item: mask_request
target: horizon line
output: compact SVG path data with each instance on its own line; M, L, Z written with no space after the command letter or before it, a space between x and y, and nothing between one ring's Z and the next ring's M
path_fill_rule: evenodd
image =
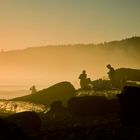
M92 43L94 42L90 43L91 42L87 43L69 43L55 44L40 45L36 46L38 45L35 45L26 47L19 49L20 48L10 49L6 49L8 50L1 48L1 52L0 53L8 52L13 51L20 51L32 48L43 47L50 47L63 46L67 46L82 45L93 45L97 46L103 44L112 42L116 42L125 40L135 38L140 38L140 36L130 36L132 37L127 37L122 39L118 39L114 40L116 39L108 41L103 41L99 43Z

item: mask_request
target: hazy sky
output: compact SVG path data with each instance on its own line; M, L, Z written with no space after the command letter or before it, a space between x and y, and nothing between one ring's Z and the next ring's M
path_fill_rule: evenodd
M0 0L0 48L3 48L4 50L13 49L20 49L32 46L36 46L54 44L84 43L97 43L105 41L118 40L133 36L140 36L140 0Z

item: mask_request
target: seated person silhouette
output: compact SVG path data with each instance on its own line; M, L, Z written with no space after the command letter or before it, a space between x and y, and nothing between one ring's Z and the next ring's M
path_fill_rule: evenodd
M81 89L86 89L87 87L87 75L85 69L84 71L83 69L82 74L80 74L80 77L79 75Z

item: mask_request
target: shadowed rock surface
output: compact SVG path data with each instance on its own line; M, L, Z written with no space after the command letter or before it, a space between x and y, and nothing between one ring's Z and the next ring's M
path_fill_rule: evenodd
M47 124L48 124L56 122L63 122L69 119L68 116L69 118L69 113L67 107L64 107L61 101L54 101L50 106L50 110L49 111L45 113L45 116Z
M29 140L29 136L28 138L27 136L20 127L19 127L15 124L11 122L10 122L7 120L1 119L0 117L0 140Z
M56 84L46 89L41 90L34 94L20 97L12 99L12 100L19 101L26 101L42 104L46 105L50 105L53 101L60 100L65 103L69 100L68 99L76 95L76 93L75 89L71 83L69 82L62 82L57 84Z
M124 68L120 68L115 70L116 80L120 81L123 80L130 81L128 80L133 81L140 81L140 70L138 69Z
M110 80L105 80L100 79L92 81L93 87L93 89L97 91L97 90L101 90L99 91L104 90L111 90L112 89Z
M23 112L11 115L5 118L7 121L16 125L27 134L32 134L39 133L39 132L41 128L41 120L39 116L34 112L26 111L28 112Z
M123 124L128 125L140 125L140 108L139 110L140 104L140 87L137 87L125 86L122 91L122 93L117 95L119 101L121 106L120 118Z
M98 96L87 96L83 97L79 97L71 98L68 102L68 108L72 115L73 114L75 116L82 118L86 118L86 117L90 118L94 118L103 117L109 114L114 113L114 115L118 115L117 114L119 110L119 105L117 101L117 100L113 99L115 100L109 100L104 97Z

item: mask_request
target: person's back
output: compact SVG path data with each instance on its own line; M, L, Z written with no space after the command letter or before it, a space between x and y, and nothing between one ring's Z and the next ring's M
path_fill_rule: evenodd
M113 67L109 64L108 63L107 67L109 70L108 74L110 81L111 79L112 86L114 86L115 82L115 71Z
M111 78L115 76L115 71L113 67L110 67L109 76L110 78L111 76Z
M110 78L114 77L115 71L113 67L109 64L108 63L107 68L111 71L108 72L109 78Z

